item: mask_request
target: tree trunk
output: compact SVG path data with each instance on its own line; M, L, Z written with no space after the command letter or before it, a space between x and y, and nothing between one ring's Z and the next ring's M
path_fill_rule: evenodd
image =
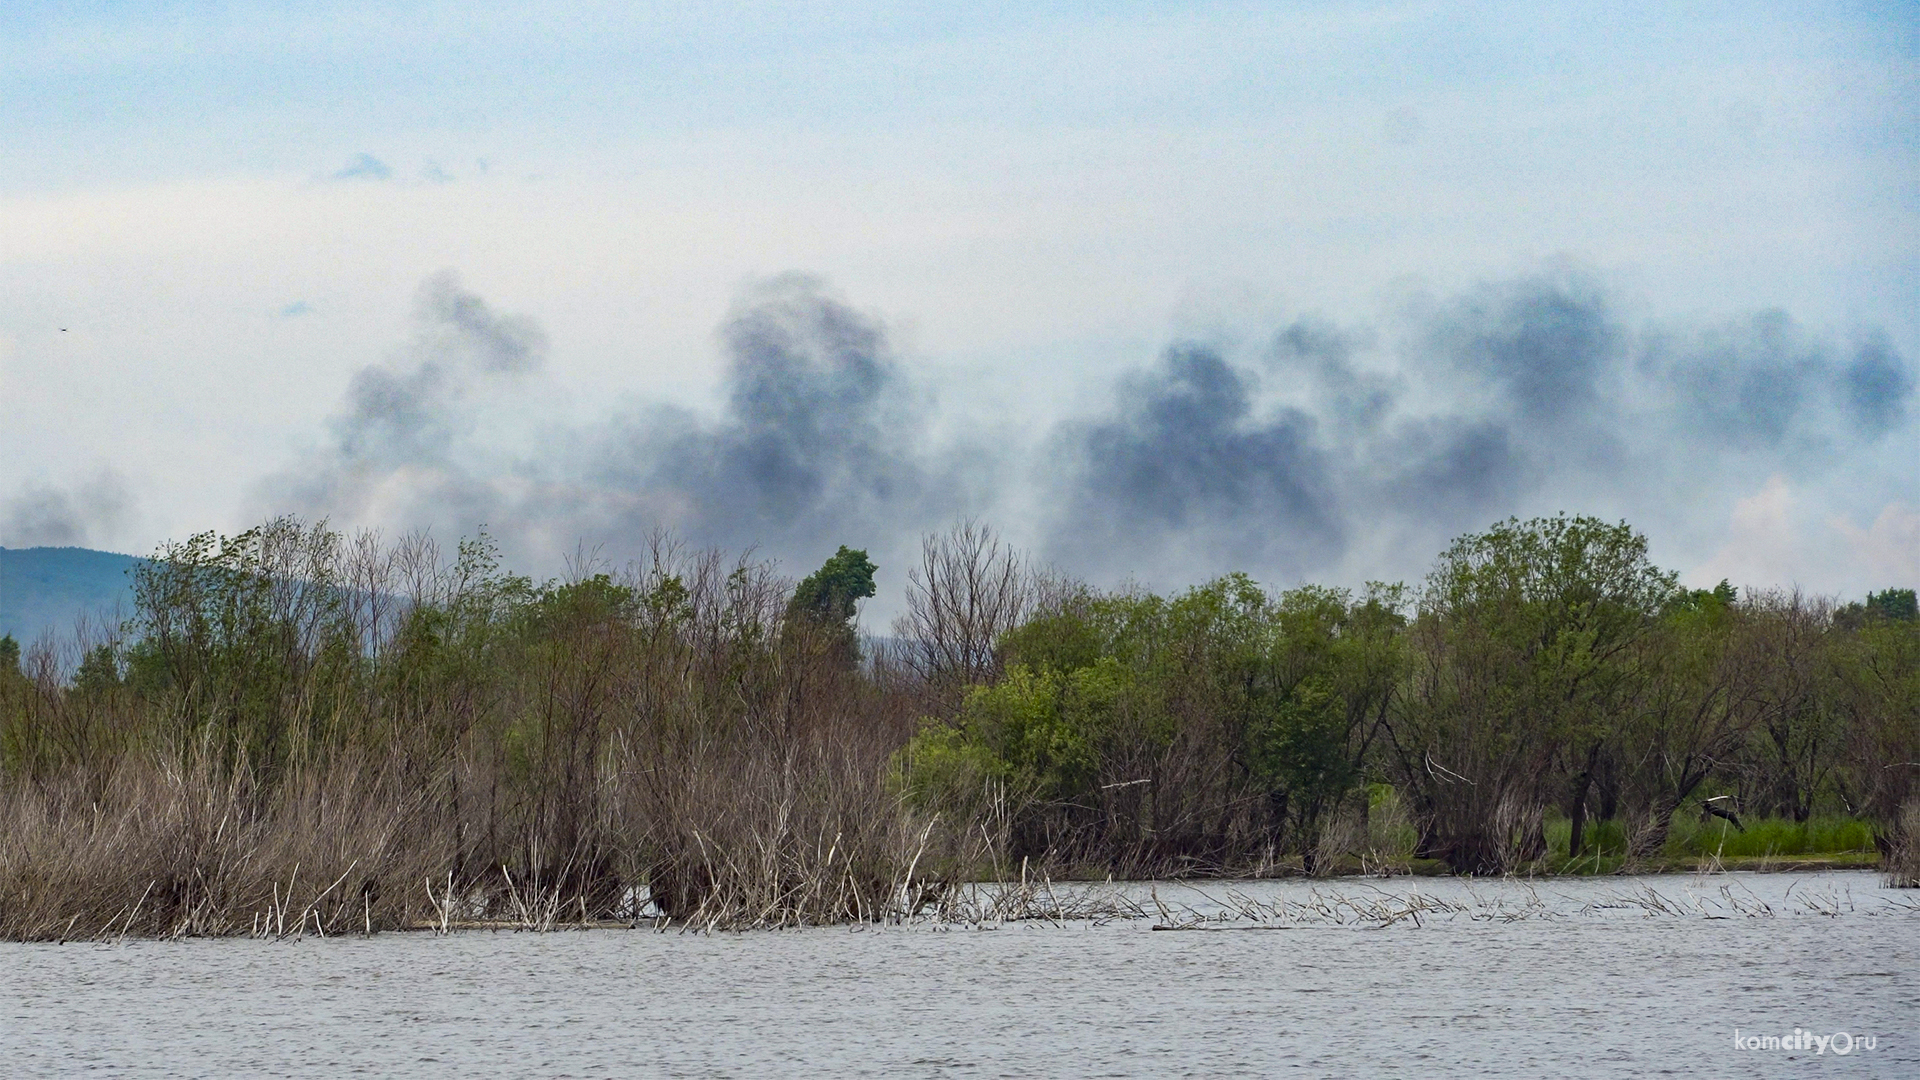
M1584 845L1584 834L1587 818L1587 797L1593 781L1594 770L1601 744L1595 742L1587 757L1587 763L1577 780L1569 815L1571 820L1568 855L1570 859L1579 857Z
M1631 836L1630 851L1633 858L1649 858L1659 853L1670 834L1672 818L1680 802L1679 798L1663 798L1649 807L1646 823Z

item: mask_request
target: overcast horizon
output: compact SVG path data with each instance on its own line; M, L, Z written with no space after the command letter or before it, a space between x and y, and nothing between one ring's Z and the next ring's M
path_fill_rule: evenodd
M1419 578L1449 538L1507 517L1565 512L1628 520L1690 585L1794 586L1841 596L1920 584L1920 19L1909 5L1484 5L1392 4L923 7L800 4L687 12L670 5L163 5L147 10L26 3L0 20L0 545L70 544L143 554L162 541L287 513L451 539L486 524L516 569L553 575L582 544L618 564L657 526L702 543L757 547L803 575L843 543L874 552L886 613L921 533L977 516L1038 557L1096 582L1176 588L1234 569L1273 585Z

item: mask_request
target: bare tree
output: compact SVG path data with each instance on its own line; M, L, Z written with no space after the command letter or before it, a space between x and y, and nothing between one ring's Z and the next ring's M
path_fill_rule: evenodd
M1021 623L1034 608L1040 592L1040 576L990 527L968 518L943 533L924 536L920 564L908 571L908 611L894 621L894 633L901 641L904 664L932 691L935 701L950 708L967 687L994 680L1001 670L995 644L1001 635Z

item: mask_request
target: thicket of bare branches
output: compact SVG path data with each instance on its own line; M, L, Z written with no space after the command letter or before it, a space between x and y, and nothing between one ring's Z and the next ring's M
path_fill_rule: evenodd
M993 683L1002 673L1001 639L1035 612L1063 602L1071 587L1057 576L1033 564L1008 545L989 527L969 518L943 534L930 534L923 538L920 562L907 571L906 612L894 620L895 659L922 687L937 713L950 716L969 687Z

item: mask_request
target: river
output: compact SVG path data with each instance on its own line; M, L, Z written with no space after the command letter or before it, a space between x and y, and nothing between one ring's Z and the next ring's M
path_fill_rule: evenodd
M640 931L414 933L332 938L0 945L0 1073L11 1076L908 1076L1424 1075L1571 1076L1920 1076L1920 894L1883 888L1872 873L1831 873L1493 881L1406 879L1114 886L1111 895L1150 911L1149 917L969 926L918 925L708 934Z

